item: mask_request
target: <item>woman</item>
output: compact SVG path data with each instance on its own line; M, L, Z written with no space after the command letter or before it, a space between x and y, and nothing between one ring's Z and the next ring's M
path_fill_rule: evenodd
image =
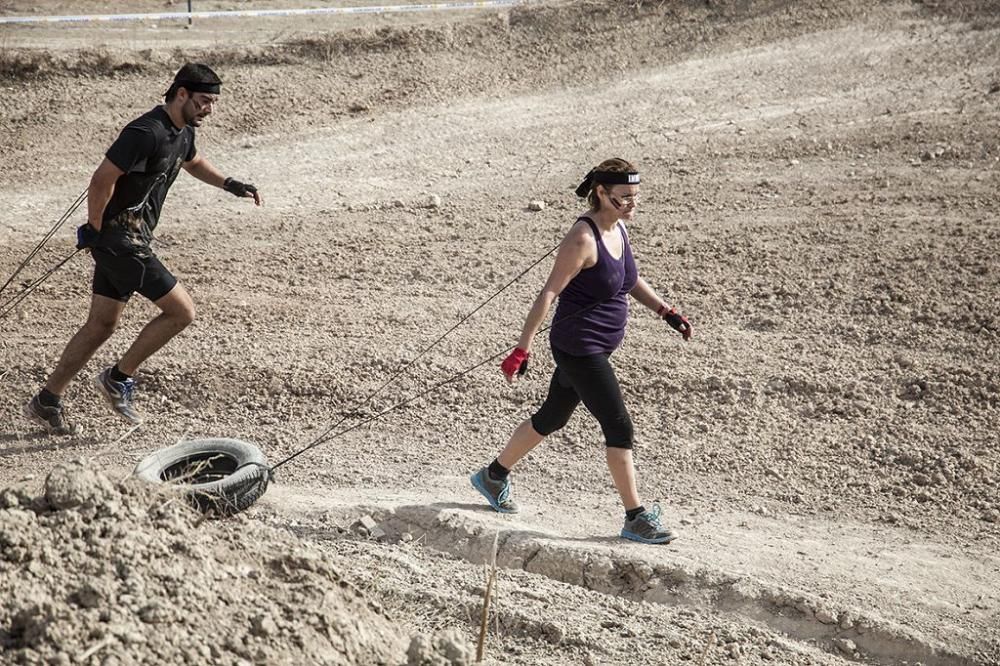
M550 332L550 343L556 366L545 401L535 414L520 424L495 460L471 476L471 482L497 512L514 513L519 510L511 498L509 472L513 466L551 433L563 428L581 400L600 424L606 441L607 464L626 511L621 537L653 545L672 541L676 535L660 524L658 505L647 511L638 498L632 454L633 430L609 356L623 340L628 311L628 294L654 312L689 340L692 331L690 323L673 308L669 308L638 274L623 221L633 220L639 198L639 174L633 165L623 159L608 159L589 172L576 191L578 196L587 198L591 208L580 216L561 243L550 276L528 314L517 347L500 365L509 382L526 371L534 337L557 296L559 302Z

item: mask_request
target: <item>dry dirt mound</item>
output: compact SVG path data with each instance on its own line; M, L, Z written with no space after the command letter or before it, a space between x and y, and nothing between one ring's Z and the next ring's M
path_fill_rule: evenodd
M383 612L340 576L321 552L253 522L238 518L222 522L206 521L182 501L134 480L117 483L80 465L57 466L47 477L43 496L33 497L16 487L0 491L0 642L7 663L189 663L226 662L347 664L366 663L404 663L407 644ZM413 641L412 653L434 655L435 641L424 639Z

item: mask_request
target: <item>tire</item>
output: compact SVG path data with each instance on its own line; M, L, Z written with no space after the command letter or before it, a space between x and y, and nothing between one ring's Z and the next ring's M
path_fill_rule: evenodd
M156 484L170 483L183 490L194 506L205 513L211 512L221 515L231 515L249 508L266 490L271 474L264 455L256 445L226 437L185 441L154 452L139 462L132 474L145 481Z

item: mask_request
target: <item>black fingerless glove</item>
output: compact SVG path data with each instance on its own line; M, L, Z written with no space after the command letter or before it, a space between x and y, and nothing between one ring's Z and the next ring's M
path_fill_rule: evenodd
M93 227L89 223L85 223L77 228L77 236L76 249L79 250L95 247L100 236L100 232Z
M223 186L224 190L238 197L251 197L257 193L257 189L254 185L247 183L243 183L228 176L224 181Z
M673 328L680 333L685 341L691 338L692 332L692 328L690 323L684 316L677 312L675 308L668 308L662 304L656 313Z

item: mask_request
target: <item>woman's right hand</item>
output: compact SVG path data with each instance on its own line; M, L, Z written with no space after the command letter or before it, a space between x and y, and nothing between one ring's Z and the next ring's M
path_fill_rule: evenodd
M527 372L530 353L518 346L509 354L501 364L501 369L507 379L508 383L512 383L515 375L522 376Z

